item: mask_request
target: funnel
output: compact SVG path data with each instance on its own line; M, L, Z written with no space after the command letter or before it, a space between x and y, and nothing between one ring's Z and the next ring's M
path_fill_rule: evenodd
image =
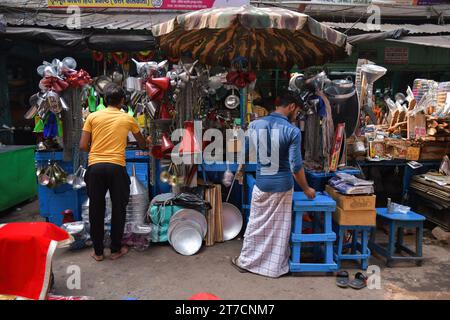
M161 150L163 153L170 152L174 147L174 145L166 133L163 133L162 136L162 141Z
M163 77L159 78L152 78L147 81L156 86L164 91L167 91L170 86L170 78L166 77Z
M365 75L368 85L372 84L377 80L383 76L387 71L387 69L383 67L376 65L366 64L361 66L361 70L364 77Z
M195 135L194 128L194 122L192 121L187 121L183 124L185 124L183 137L179 151L180 154L193 153L199 153L201 152L199 143Z
M160 107L159 115L159 119L164 120L168 120L173 118L171 117L168 109L169 105L166 103L162 103Z
M147 190L137 178L136 175L136 170L135 165L133 162L132 169L132 175L130 178L130 196L142 195L146 195L147 197Z

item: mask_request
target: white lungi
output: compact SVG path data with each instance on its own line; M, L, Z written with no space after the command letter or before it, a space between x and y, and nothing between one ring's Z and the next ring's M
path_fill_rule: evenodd
M290 248L289 243L291 231L292 211L292 189L286 192L263 192L255 185L253 189L249 221L247 227L244 237L243 247L240 255L238 261L239 266L251 272L274 278L278 277L289 272L289 267L288 262L290 254Z

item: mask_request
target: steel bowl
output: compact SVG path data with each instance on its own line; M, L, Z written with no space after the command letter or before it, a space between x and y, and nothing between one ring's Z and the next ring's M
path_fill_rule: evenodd
M338 80L333 80L332 83L335 86L339 88L348 89L353 88L353 82L351 80L345 79L336 79Z
M173 230L171 237L171 243L174 249L180 254L188 256L193 255L199 251L202 245L203 239L199 231L191 226L179 226Z
M223 232L224 241L232 240L239 234L242 228L243 224L243 219L242 214L238 208L233 205L229 203L224 202L222 205Z

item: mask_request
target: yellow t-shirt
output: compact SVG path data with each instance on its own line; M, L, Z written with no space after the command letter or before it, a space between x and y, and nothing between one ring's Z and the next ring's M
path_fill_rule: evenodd
M140 131L137 122L129 115L115 108L106 108L106 109L90 114L87 118L83 127L83 131L91 133L91 146L89 154L89 165L100 163L111 163L123 166L126 166L125 157L125 151L127 144L127 138L129 131L135 134Z

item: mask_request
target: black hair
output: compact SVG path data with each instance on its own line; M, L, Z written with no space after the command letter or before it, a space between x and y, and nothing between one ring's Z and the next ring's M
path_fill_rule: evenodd
M297 96L293 93L289 91L286 90L281 92L276 100L277 102L277 106L287 107L288 105L293 103L300 106L300 102Z
M110 83L105 86L104 91L104 95L105 101L108 106L120 106L122 99L125 99L126 97L125 91L122 87L115 83Z

